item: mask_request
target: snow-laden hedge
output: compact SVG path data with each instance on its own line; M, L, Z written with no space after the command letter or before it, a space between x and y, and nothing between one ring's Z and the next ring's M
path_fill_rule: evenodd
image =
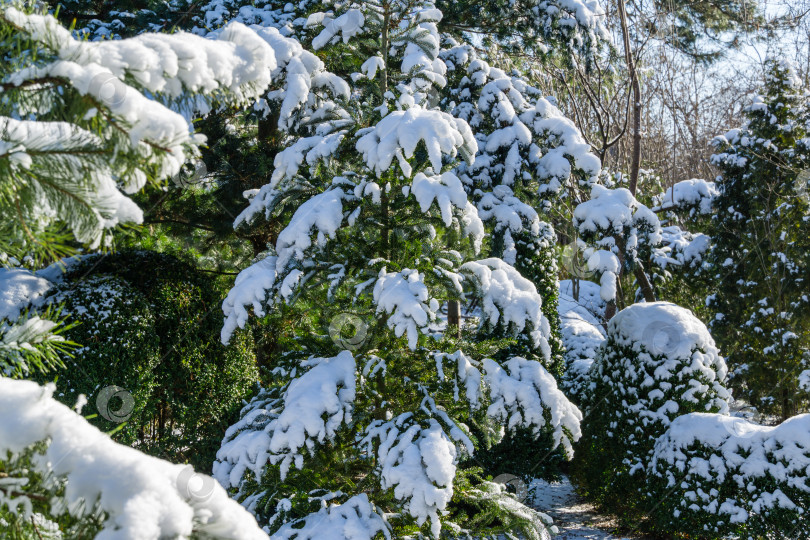
M644 474L651 458L655 440L664 433L676 417L693 412L727 412L729 393L722 384L726 374L726 366L705 326L688 310L670 303L657 302L635 304L621 311L609 322L606 342L590 371L591 391L585 404L587 420L584 424L583 436L576 451L575 466L579 483L598 501L622 514L635 514L634 509L645 511L648 505L644 493Z
M731 535L742 538L810 538L810 520L807 515L810 507L810 414L793 417L774 427L763 427L739 418L716 414L694 413L675 419L665 434L658 439L648 473L649 484L654 498L661 502L654 514L656 525L663 529L688 534L690 538L719 538Z

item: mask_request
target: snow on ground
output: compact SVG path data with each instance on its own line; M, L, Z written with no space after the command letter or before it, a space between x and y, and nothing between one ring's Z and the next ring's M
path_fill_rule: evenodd
M561 482L548 482L541 479L535 479L530 486L530 506L551 516L559 530L559 534L554 536L552 540L643 540L643 536L635 535L614 535L611 531L617 526L610 518L599 514L594 506L584 501L576 494L570 480L564 475Z

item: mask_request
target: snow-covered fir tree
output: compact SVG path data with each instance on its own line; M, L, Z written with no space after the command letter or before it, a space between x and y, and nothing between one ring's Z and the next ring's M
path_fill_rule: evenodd
M339 92L300 93L295 108L283 108L278 122L293 132L285 149L277 155L272 182L251 195L250 205L236 220L240 227L268 218L288 221L268 255L241 273L223 306L226 316L223 341L247 321L250 307L259 315L317 304L319 313L309 315L313 328L297 327L300 347L278 359L275 376L279 386L267 389L243 411L243 418L229 430L215 466L215 476L279 538L325 535L323 527L340 530L360 524L359 537L424 533L438 538L442 530L453 535L515 531L534 537L546 527L544 517L519 504L499 487L458 468L459 458L481 444L469 427L498 436L497 424L547 433L566 450L578 436L580 413L561 393L541 362L514 356L497 362L485 356L503 346L500 338L464 351L465 343L443 333L437 311L447 299L478 298L482 307L481 327L502 336L525 331L544 362L550 357L550 328L536 286L500 258L478 259L485 228L456 171L461 160L472 163L478 146L467 122L439 109L434 97L446 84L446 65L439 57L438 11L429 2L347 2L331 12L310 14L306 25L317 30L311 45L322 55L349 66L354 75L341 84L333 78L330 87ZM348 319L355 330L345 337L339 326Z
M746 109L748 124L715 139L717 151L712 160L722 171L716 182L719 193L714 200L715 213L709 231L712 245L708 261L713 294L706 301L715 316L710 327L726 353L732 372L731 382L740 396L762 412L780 414L783 419L807 408L810 395L799 387L799 375L810 366L808 272L810 268L810 217L808 213L810 170L810 98L791 66L778 60L767 63L763 92Z
M2 237L3 264L13 266L28 265L85 247L109 247L113 228L123 223L138 223L142 211L129 196L149 183L160 181L176 173L200 142L183 113L221 104L251 101L266 89L276 62L274 51L256 33L237 23L223 30L217 41L187 34L145 35L129 40L95 43L78 40L51 16L27 13L5 4L0 9L0 44L4 59L0 69L3 98L0 102L0 212L4 216ZM100 536L109 538L220 536L264 538L254 519L209 478L200 477L188 466L172 464L116 444L69 408L52 399L54 387L14 379L54 365L67 348L51 311L28 310L30 303L44 294L46 280L20 269L4 272L0 320L0 523L4 533L23 538ZM193 482L202 480L206 494L201 499Z
M447 64L449 83L441 103L444 109L469 122L478 143L478 152L472 164L460 163L457 172L469 196L475 203L489 233L484 249L512 265L533 282L543 297L543 310L552 327L552 358L547 368L558 377L564 369L562 358L563 348L559 336L556 233L549 221L558 216L553 213L564 205L563 200L596 180L601 165L576 128L542 92L528 83L513 69L512 74L492 66L479 56L474 47L448 38L447 48L440 54Z

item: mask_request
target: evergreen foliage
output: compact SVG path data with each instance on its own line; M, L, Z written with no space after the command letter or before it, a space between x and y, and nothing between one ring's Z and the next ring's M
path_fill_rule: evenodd
M544 363L550 361L549 328L536 287L513 267L497 258L473 259L482 249L483 225L456 172L461 159L472 164L478 145L466 122L438 109L435 97L446 84L446 66L439 57L438 10L428 3L383 2L346 3L330 13L309 15L312 46L340 72L355 71L345 89L330 95L313 85L309 96L301 96L302 112L278 118L293 135L276 157L273 178L252 197L249 206L236 220L241 228L268 218L286 223L269 254L241 273L223 306L227 316L222 338L227 342L234 328L246 324L249 307L259 315L284 304L318 305L313 336L298 328L299 347L276 360L276 385L251 403L225 437L214 473L279 538L296 529L317 537L320 501L329 501L329 523L350 508L363 508L364 537L378 530L377 514L394 513L386 520L393 534L491 534L523 519L533 536L543 534L543 518L481 479L455 483L459 461L481 440L466 425L474 426L484 437L498 434L497 422L504 422L508 431L524 428L551 437L554 446L568 449L577 435L578 411L557 391L555 381L540 362L517 357L476 360L460 350L464 343L443 335L437 311L443 300L478 297L483 308L479 331L489 335L492 352L499 352L522 331ZM453 497L477 500L488 509L485 521L440 517L447 509L453 517ZM363 333L342 338L326 333L346 317Z
M808 214L810 167L810 99L789 65L776 61L768 63L764 91L746 110L748 124L715 139L717 152L712 159L722 172L717 181L718 195L714 201L715 214L708 232L713 244L707 259L713 293L706 302L714 317L710 326L727 357L731 368L731 383L738 395L762 412L779 415L784 419L809 406L810 395L798 386L799 374L809 367L810 329L808 286L810 226Z
M634 304L618 313L608 324L607 339L590 371L592 390L584 406L589 421L583 425L583 436L577 446L572 467L576 481L588 496L628 522L642 518L659 500L648 496L645 477L656 441L676 417L693 412L728 412L729 393L723 385L726 367L704 325L687 310L668 303L656 302Z
M810 488L806 482L810 454L808 450L810 414L796 416L775 427L765 427L731 416L693 413L679 417L656 443L653 459L649 464L648 483L651 497L661 502L651 513L653 526L662 531L703 539L732 537L743 538L803 538L810 534L810 525L806 515L810 497Z
M92 422L105 431L121 427L116 411L121 409L127 422L114 438L123 443L135 445L144 451L175 462L189 462L198 470L209 470L224 431L234 420L243 400L259 379L253 351L254 343L250 331L238 332L230 347L225 347L215 338L222 322L219 306L223 293L212 280L193 266L169 255L143 251L125 251L107 255L89 256L70 266L50 301L64 303L65 311L81 323L69 330L66 337L82 345L65 363L65 367L41 376L41 380L56 380L58 399L68 405L76 403L79 394L85 394L89 401L86 413L100 415ZM112 385L124 389L132 398L132 404L100 402L100 391ZM110 410L98 411L99 402Z

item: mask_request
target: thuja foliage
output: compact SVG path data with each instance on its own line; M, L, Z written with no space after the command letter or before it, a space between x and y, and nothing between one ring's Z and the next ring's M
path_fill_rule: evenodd
M718 196L714 202L715 212L708 231L712 241L705 273L713 286L707 304L713 315L710 329L727 356L731 369L731 383L740 396L762 412L779 415L784 419L806 409L810 403L810 395L799 387L798 379L801 372L810 368L810 298L808 294L810 263L810 218L808 214L810 199L810 97L789 65L774 60L766 66L766 77L762 93L746 108L747 124L715 139L717 152L712 159L722 172L717 180Z
M646 477L656 440L663 435L674 419L689 412L728 413L729 394L723 384L726 374L726 366L705 326L687 310L670 303L656 302L634 304L618 313L608 324L607 338L589 373L592 391L588 395L584 406L588 421L584 426L582 439L578 442L572 467L574 480L588 496L630 524L642 518L658 503L646 487Z

